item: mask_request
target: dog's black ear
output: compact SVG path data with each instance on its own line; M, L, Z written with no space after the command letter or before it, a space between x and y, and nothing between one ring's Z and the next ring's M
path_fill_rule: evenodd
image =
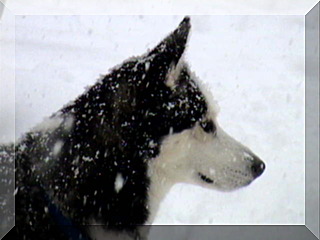
M152 79L154 82L155 78L161 82L165 82L167 86L174 86L178 75L179 75L180 69L181 68L177 66L182 66L179 61L181 58L185 50L191 26L189 17L185 17L176 29L170 34L162 41L151 51L146 56L150 65L148 73L148 79Z
M175 65L178 63L185 50L191 26L190 21L190 17L186 16L175 30L170 34L162 41L147 55L152 56L153 56L161 58L161 60L169 64L170 65L174 64Z

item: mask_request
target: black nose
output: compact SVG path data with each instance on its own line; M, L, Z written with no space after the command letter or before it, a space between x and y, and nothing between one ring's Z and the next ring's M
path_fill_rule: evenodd
M264 171L265 170L265 166L264 162L263 162L259 159L255 159L251 167L252 174L254 178L256 178L260 176Z

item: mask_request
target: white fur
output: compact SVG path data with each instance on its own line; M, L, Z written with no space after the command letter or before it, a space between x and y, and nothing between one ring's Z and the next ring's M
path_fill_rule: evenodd
M166 194L175 183L184 182L198 185L203 187L225 191L231 191L247 185L254 179L250 171L250 161L246 159L246 155L250 155L250 150L235 140L223 131L217 124L217 134L205 133L198 123L191 129L186 130L180 133L167 136L162 145L159 156L149 162L149 174L151 181L149 196L149 205L150 217L147 223L152 223L161 202ZM200 179L199 173L200 173L214 180L214 183L209 184Z
M176 86L176 81L178 78L182 68L186 63L183 60L183 56L175 66L173 63L170 67L170 68L166 77L166 81L165 83L168 87L173 88Z

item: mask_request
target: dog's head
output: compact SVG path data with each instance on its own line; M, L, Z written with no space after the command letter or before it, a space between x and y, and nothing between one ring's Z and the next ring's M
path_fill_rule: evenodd
M85 149L86 154L91 153L94 157L97 152L102 154L106 152L106 156L100 158L102 162L106 158L115 159L122 164L124 169L139 169L141 159L146 160L151 164L149 168L151 174L157 174L174 182L189 182L212 188L223 190L232 190L248 184L261 174L265 168L264 163L246 147L235 140L222 130L217 121L217 109L206 90L192 73L183 58L186 47L190 29L190 20L187 16L180 24L177 29L170 34L153 49L143 56L131 58L113 69L111 73L107 75L72 104L62 109L65 123L61 125L58 132L71 131L77 136L71 144L76 152L85 151L76 147L90 145L89 150ZM113 151L105 151L105 144ZM65 157L53 153L53 157ZM90 127L91 131L82 131Z
M190 29L190 20L187 16L180 24L177 29L168 36L157 46L140 60L147 69L142 82L145 86L148 93L145 104L151 104L148 108L148 115L145 120L150 124L149 133L154 136L159 135L160 153L151 161L150 174L157 174L176 182L188 182L211 188L227 191L247 185L264 172L265 165L252 151L228 135L219 125L217 121L217 108L204 87L200 85L196 77L190 71L183 58Z

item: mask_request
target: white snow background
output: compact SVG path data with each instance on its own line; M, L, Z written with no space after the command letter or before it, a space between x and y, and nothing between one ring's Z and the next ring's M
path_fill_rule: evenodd
M191 185L181 184L174 186L162 204L154 224L304 224L305 213L304 186L304 16L191 16L192 32L185 57L198 77L209 85L221 109L218 119L221 126L232 136L252 149L266 164L266 172L248 187L230 193L218 192ZM170 32L176 28L184 16L16 16L16 74L15 107L16 129L15 136L1 137L1 142L11 141L20 137L24 133L83 92L85 86L94 84L100 74L106 74L110 68L120 63L129 57L145 53L148 48L152 48ZM3 136L5 127L0 121L0 136Z

